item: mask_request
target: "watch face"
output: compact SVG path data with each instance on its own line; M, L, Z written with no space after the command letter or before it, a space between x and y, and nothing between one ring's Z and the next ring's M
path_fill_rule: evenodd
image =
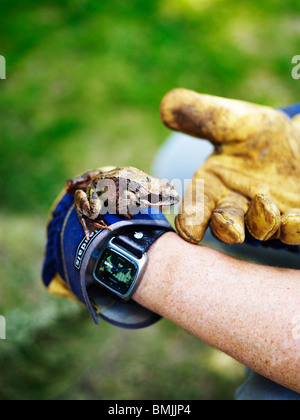
M96 267L94 274L96 280L101 283L107 286L114 291L120 294L125 296L129 291L135 279L138 270L135 264L129 259L112 249L107 248L101 257Z

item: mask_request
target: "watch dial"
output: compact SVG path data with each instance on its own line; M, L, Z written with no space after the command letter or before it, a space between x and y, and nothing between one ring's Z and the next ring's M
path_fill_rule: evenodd
M111 249L107 249L102 256L96 268L95 272L95 276L96 280L106 285L111 288L115 291L123 295L127 294L135 278L137 273L137 269L134 263L120 254L115 251Z

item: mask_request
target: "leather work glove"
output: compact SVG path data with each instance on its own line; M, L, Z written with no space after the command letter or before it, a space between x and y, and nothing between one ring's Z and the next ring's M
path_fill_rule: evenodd
M195 245L201 241L209 224L214 235L225 244L243 243L245 239L245 224L253 237L261 241L272 239L280 239L282 243L290 245L300 245L300 114L291 119L283 112L267 107L240 101L199 94L185 89L175 89L166 95L161 104L161 118L165 125L174 130L196 137L209 140L215 147L214 152L196 173L191 184L187 189L182 205L182 210L176 219L176 227L181 237ZM196 195L197 180L204 180L204 193Z

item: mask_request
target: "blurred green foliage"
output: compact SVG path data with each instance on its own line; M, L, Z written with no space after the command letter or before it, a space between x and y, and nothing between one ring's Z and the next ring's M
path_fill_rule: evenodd
M175 87L185 87L206 93L258 102L276 107L299 101L299 82L291 78L291 58L300 52L300 3L290 0L257 0L238 2L230 0L76 0L13 1L2 0L0 18L0 54L7 58L7 80L0 80L0 244L0 274L1 280L0 313L7 318L7 340L0 343L0 399L117 399L230 399L243 377L242 367L165 320L145 331L125 332L102 323L96 329L82 308L73 303L58 301L48 296L39 281L45 241L45 227L50 206L67 179L87 170L104 165L133 165L150 172L153 157L169 133L159 120L159 105L164 93Z

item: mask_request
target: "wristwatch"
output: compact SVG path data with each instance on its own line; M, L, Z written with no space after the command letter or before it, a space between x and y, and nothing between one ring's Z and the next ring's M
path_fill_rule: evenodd
M145 224L146 220L136 220L128 225L127 222L121 222L121 227L116 229L112 232L104 231L91 237L91 245L87 244L80 270L82 288L86 291L87 301L91 304L90 311L92 315L94 311L103 319L116 326L129 329L144 328L157 322L161 317L138 304L132 298L143 278L147 266L148 258L147 253L152 244L164 234L173 230L168 223L162 219L157 223Z
M153 227L142 227L138 230L137 227L130 227L124 229L121 233L111 238L103 248L100 253L94 253L94 258L97 257L93 272L93 277L94 281L113 295L114 297L123 302L128 302L132 297L144 275L148 259L147 251L155 241L167 231L166 229L156 229Z

